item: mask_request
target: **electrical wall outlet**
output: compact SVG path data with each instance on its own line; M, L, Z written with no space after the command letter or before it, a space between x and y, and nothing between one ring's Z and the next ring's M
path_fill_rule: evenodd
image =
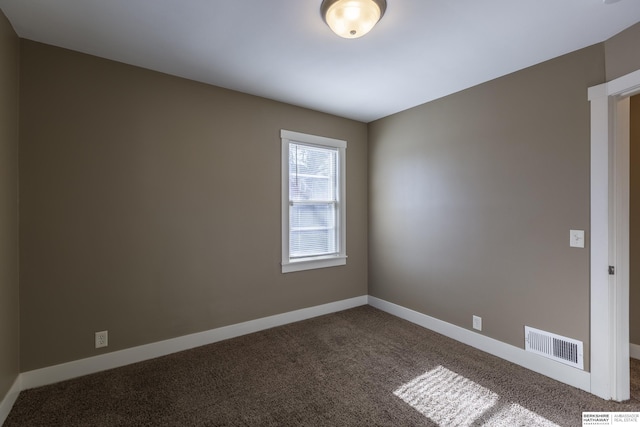
M478 316L474 315L473 316L473 328L480 331L482 330L482 318Z
M95 332L95 348L100 348L109 346L108 345L108 331L103 331L99 332Z

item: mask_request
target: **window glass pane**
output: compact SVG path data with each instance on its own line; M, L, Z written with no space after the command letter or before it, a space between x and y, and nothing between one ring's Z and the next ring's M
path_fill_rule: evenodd
M290 257L291 259L313 256L329 255L337 253L335 249L335 230L304 230L300 231L292 231L290 235Z
M321 148L299 144L291 143L289 153L289 196L291 201L302 201L306 200L325 201L336 201L336 182L337 150L329 148Z
M323 255L334 254L338 252L336 233L337 231L335 226L336 208L334 204L313 204L295 205L290 205L290 258L297 258L318 255Z
M291 258L295 258L333 254L338 252L336 233L336 212L337 150L333 148L318 147L295 143L289 143L289 197L290 201L289 236L289 249Z
M290 228L293 230L304 228L335 228L335 204L306 204L300 205L295 203L291 206L290 217Z

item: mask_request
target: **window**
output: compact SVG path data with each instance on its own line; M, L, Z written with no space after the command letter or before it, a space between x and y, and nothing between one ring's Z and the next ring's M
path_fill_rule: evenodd
M346 141L281 130L282 144L282 273L342 265L346 264L346 242L345 171Z

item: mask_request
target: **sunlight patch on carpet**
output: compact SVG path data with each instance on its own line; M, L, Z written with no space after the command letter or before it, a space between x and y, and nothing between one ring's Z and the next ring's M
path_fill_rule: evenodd
M511 403L502 408L488 420L487 425L496 426L526 426L549 427L559 427L558 425L519 405L514 403Z
M395 390L394 394L426 417L442 426L469 426L485 415L495 411L486 422L486 425L499 426L534 425L548 427L559 427L546 419L514 403L508 404L501 408L499 402L500 396L486 388L442 366L438 367L419 376Z
M475 420L480 417L498 401L498 395L468 379L439 365L438 367L419 376L395 390L394 394L428 418L441 425L470 425Z

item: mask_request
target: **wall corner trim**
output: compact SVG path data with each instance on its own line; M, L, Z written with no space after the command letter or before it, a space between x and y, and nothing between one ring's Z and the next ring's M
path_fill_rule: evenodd
M21 379L21 373L15 379L13 384L5 396L0 402L0 427L4 423L10 412L14 404L17 399L22 388Z
M493 355L563 383L567 384L585 391L590 392L590 373L553 361L511 345L429 316L393 303L374 297L369 295L368 300L369 305L406 320Z

